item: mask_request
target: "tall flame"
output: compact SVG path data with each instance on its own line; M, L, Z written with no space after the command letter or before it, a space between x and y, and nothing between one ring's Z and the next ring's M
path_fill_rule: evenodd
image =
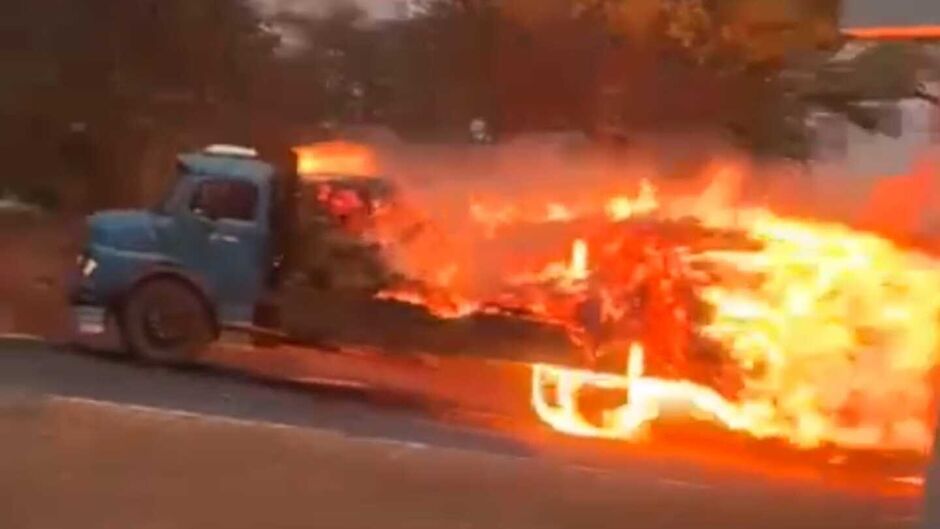
M784 218L765 209L732 207L728 201L741 174L724 167L707 190L694 196L661 197L647 181L635 195L612 194L590 203L565 204L554 200L549 208L474 203L471 215L491 238L498 236L500 226L535 220L541 210L543 223L555 223L603 217L603 227L567 240L568 257L534 266L506 268L501 280L509 287L499 302L522 307L553 322L562 322L589 354L583 370L540 364L532 367L532 409L550 427L573 435L632 440L667 408L683 409L733 430L761 438L783 438L802 448L831 443L851 447L925 450L931 441L932 381L940 350L940 259L899 246L888 239L840 224ZM585 403L592 392L621 394L620 404L598 412ZM702 235L689 241L671 241L666 235L668 222ZM594 322L584 320L582 307L595 301L599 307ZM720 244L726 234L740 234L747 244ZM448 306L427 296L413 301L443 308ZM714 346L719 353L702 353L704 345ZM699 300L707 309L697 309L690 299ZM466 299L455 291L451 299Z
M697 265L724 271L700 293L714 310L701 332L726 348L743 378L743 387L733 400L700 383L645 375L644 346L635 343L629 350L629 369L623 376L540 365L533 367L532 406L540 418L555 429L575 435L620 439L634 438L646 423L656 418L663 403L679 403L731 429L760 437L784 437L799 446L810 447L828 443L860 448L927 449L931 440L929 421L933 395L929 376L939 361L940 321L940 262L926 255L902 250L888 240L839 225L782 219L766 211L758 210L741 213L736 222L762 243L760 251L713 250L689 258ZM589 422L578 406L578 395L591 389L621 390L629 396L626 404L604 412L599 422Z

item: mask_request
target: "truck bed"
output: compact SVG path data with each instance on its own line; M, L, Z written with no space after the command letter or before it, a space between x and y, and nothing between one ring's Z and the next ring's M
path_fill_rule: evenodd
M317 264L333 279L323 283L332 287L313 287L310 283L292 286L281 292L279 302L281 327L291 339L301 344L334 346L340 348L366 348L390 354L422 354L466 357L583 367L583 353L572 342L564 328L536 320L503 313L479 313L456 319L439 318L422 306L388 299L377 299L372 295L381 283L377 256L345 240L325 238L321 238L307 247L326 244L345 249L354 248L359 251L326 252L330 257ZM633 234L637 244L646 244L648 238L653 237L693 252L719 248L753 249L760 246L742 233L711 229L691 220L669 221L639 218L605 225L612 237ZM558 241L570 241L594 227L605 226L603 219L585 219L569 223L544 223L524 224L505 229L497 241L490 241L480 251L498 271L501 258L513 262L526 255L551 255L550 249L566 246ZM365 261L370 266L357 266Z
M578 366L580 354L561 327L509 315L480 313L453 319L439 318L421 306L393 300L377 299L365 293L309 289L293 291L283 296L281 302L282 326L290 338L299 343L348 348L371 349L390 354L418 354L473 357L487 359Z

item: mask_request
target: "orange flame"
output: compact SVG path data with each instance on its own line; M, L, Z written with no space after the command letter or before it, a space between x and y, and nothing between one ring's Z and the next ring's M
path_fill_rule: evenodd
M645 215L651 213L657 209L659 205L656 195L655 189L648 180L642 180L640 192L636 199L621 195L613 198L608 201L606 207L607 216L612 220L617 221L625 220L631 217Z
M542 420L557 430L572 435L588 437L631 440L643 433L645 427L658 417L664 405L681 403L699 413L703 412L733 430L747 430L751 422L747 409L736 406L711 389L685 381L672 381L644 375L645 351L640 344L632 344L629 354L628 370L625 375L615 375L561 368L541 364L533 366L532 406ZM612 410L605 411L599 424L590 423L579 409L577 396L590 387L624 391L627 402ZM755 431L751 433L765 437L774 433L769 431ZM554 389L553 399L556 403L551 405L549 394Z
M584 370L539 364L532 367L532 408L547 425L571 435L632 440L667 409L681 410L758 438L783 438L802 448L831 443L846 447L926 450L931 442L932 380L940 355L940 259L901 247L883 237L838 224L784 218L763 209L732 206L743 172L730 166L717 171L708 189L693 195L660 197L652 185L644 182L636 196L615 193L595 202L561 203L546 209L474 203L470 215L489 236L496 237L498 227L525 222L565 222L581 227L585 218L603 217L603 228L567 239L568 257L530 266L507 265L500 278L508 289L497 297L504 306L519 307L571 331L573 340L590 351ZM490 304L447 290L408 298L455 317ZM691 242L668 242L653 227L671 222L692 229L704 228L709 234ZM622 402L597 414L586 408L584 396L593 392L622 393ZM579 307L595 298L599 303L596 324L580 320ZM697 346L712 344L722 353L704 370ZM721 246L725 233L739 234L748 244ZM623 367L597 372L595 363L612 362ZM636 234L627 220L644 217ZM699 300L708 310L693 310L690 299Z
M337 141L314 144L293 149L297 155L297 171L303 178L314 179L319 175L331 175L374 176L377 172L377 164L374 153L367 146L346 142Z
M580 281L587 279L588 275L588 247L586 242L582 239L577 239L572 246L572 252L570 264L568 270L568 275L571 280Z
M670 380L643 375L644 351L638 344L629 349L629 372L619 376L540 365L533 368L533 408L544 422L568 434L617 439L633 439L666 403L681 403L729 428L761 438L782 437L803 448L831 442L845 447L925 450L931 441L929 422L932 394L929 376L937 364L940 331L940 262L925 255L904 251L887 240L843 226L782 219L759 209L737 217L750 235L763 243L761 251L710 251L691 259L714 268L725 268L726 276L703 289L701 295L715 310L702 332L723 345L744 377L744 386L734 403L707 386L687 380ZM605 412L599 424L589 423L577 406L577 395L589 388L622 390L630 395L627 404ZM544 392L554 386L556 406L550 406Z
M843 30L844 35L852 38L868 40L940 40L940 26L933 26L927 25L925 26L871 27L861 28L854 28Z
M728 347L738 364L750 372L742 399L752 406L767 410L767 416L758 428L778 429L802 446L828 441L851 446L876 446L926 450L931 436L928 420L932 396L929 374L937 363L940 340L940 302L934 294L940 286L940 262L921 253L904 251L885 239L837 225L786 220L764 212L753 212L747 222L750 235L764 242L764 250L755 254L716 252L706 257L716 263L724 262L758 275L762 280L748 287L717 283L702 294L717 310L705 331Z

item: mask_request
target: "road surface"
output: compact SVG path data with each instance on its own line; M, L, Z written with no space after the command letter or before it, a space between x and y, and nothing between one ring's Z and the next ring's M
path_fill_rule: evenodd
M76 528L375 528L673 528L861 528L913 527L918 506L915 495L888 496L807 482L782 480L756 472L729 470L642 454L610 445L600 448L586 441L573 442L536 428L482 428L439 419L441 413L403 402L378 402L359 393L274 384L215 370L176 371L62 350L39 343L13 341L0 344L0 499L0 527L13 529Z

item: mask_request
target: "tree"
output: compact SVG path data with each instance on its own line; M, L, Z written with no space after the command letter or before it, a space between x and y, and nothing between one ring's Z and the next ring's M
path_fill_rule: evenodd
M838 22L841 0L574 0L578 12L602 18L613 32L645 45L682 51L690 58L700 62L730 63L738 66L777 62L792 53L833 45L838 40Z
M7 118L0 139L15 159L7 161L24 169L5 175L0 187L61 187L63 178L92 178L96 181L72 181L73 187L95 190L95 206L120 201L120 186L140 170L141 153L155 137L172 137L185 130L210 129L205 123L217 123L219 116L241 116L241 125L228 120L232 126L249 127L252 119L247 111L264 95L261 90L278 39L264 26L249 4L242 0L96 0L80 3L63 0L11 0L0 28L0 41L5 43L0 63L24 74L0 79L0 110ZM88 169L75 173L60 155L61 141L74 142L76 132L85 136L81 141L96 153ZM38 133L27 140L15 132L26 124Z
M609 70L623 69L622 95L626 126L661 126L668 123L730 130L743 146L755 154L803 158L809 153L803 123L808 107L807 101L796 94L781 76L792 57L798 57L838 46L839 0L575 0L580 14L601 20L611 32L627 44L619 59L609 60Z
M499 8L496 2L485 0L464 1L458 0L433 0L425 3L421 15L386 26L380 32L383 43L379 52L383 80L388 88L388 119L405 135L435 136L442 137L465 131L471 119L492 114L495 87L493 77L496 29L499 17Z
M497 133L537 129L582 127L592 113L591 105L599 55L597 47L603 40L599 24L571 16L569 0L519 0L515 2L438 0L425 3L423 15L397 23L388 29L393 44L382 49L392 79L394 120L401 128L444 136L465 137L470 123L476 118L483 118Z

